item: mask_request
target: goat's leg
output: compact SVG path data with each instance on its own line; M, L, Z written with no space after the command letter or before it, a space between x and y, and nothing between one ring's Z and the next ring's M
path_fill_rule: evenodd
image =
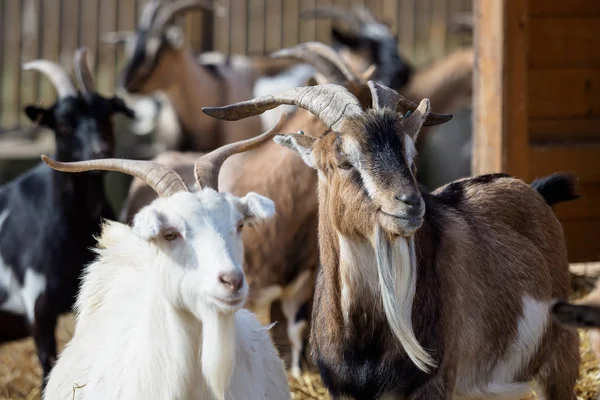
M58 316L56 312L49 307L47 295L43 294L36 299L35 308L35 317L32 328L32 333L36 346L38 358L43 369L42 392L45 386L46 380L56 360L57 353L56 348L55 332Z
M309 305L307 301L301 303L296 299L283 298L282 301L282 309L287 321L287 333L291 346L291 353L290 370L293 377L299 378L301 374L301 357L304 347L304 333L308 325L308 309Z
M538 376L538 386L540 390L539 395L543 396L544 400L575 400L576 396L574 392L575 383L579 375L579 365L580 361L579 344L579 339L577 331L571 329L559 327L555 325L552 332L550 339L552 343L547 351Z

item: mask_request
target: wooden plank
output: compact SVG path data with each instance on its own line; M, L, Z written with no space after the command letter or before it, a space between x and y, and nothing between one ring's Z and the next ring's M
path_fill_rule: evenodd
M81 44L88 48L88 63L96 78L98 71L97 67L99 54L100 54L100 46L103 46L98 35L99 31L99 23L97 11L98 7L98 2L103 0L85 0L85 4L81 7L80 14L82 30L81 31ZM110 45L104 45L104 47L110 47ZM131 27L131 21L129 25Z
M229 38L231 42L230 45L230 49L233 54L245 54L246 50L246 38L247 34L246 29L246 1L242 0L232 0L230 9L231 17L231 29Z
M542 69L529 71L529 97L530 117L583 117L600 116L600 69L589 69Z
M60 63L68 71L73 71L73 58L74 52L78 45L77 39L77 34L79 15L79 4L78 0L62 0L61 15L60 59Z
M115 63L117 49L113 46L102 46L99 56L98 70L96 75L97 88L104 93L110 93L114 92L115 84L118 78L116 74ZM117 0L99 0L101 4L99 16L99 27L100 35L109 32L117 30Z
M553 207L557 215L561 219L581 219L600 218L600 207L598 206L600 203L600 182L594 183L586 183L580 184L579 193L582 198L578 200L562 203L560 203Z
M400 27L399 36L400 47L410 58L414 59L416 36L415 30L416 0L397 0L402 3L398 11L398 19Z
M289 47L293 46L298 43L298 16L299 0L284 0L284 24L283 47ZM302 24L306 24L303 21Z
M3 112L2 126L11 128L17 125L20 117L19 100L20 93L21 63L20 34L21 26L20 10L21 6L20 2L15 2L7 1L5 6L6 18L6 32L11 32L5 45L6 57L6 61L2 73L7 77L4 101L5 106Z
M40 48L40 34L39 30L42 26L40 23L41 13L41 5L39 0L27 0L23 2L23 21L22 40L26 45L23 46L23 52L22 59L24 63L41 57ZM40 79L40 74L34 73L26 73L22 75L21 94L22 98L21 101L23 105L29 104L37 102L39 94L38 90Z
M597 218L593 219L581 219L561 220L567 245L569 262L587 262L600 260L600 246L596 246L600 241L600 219Z
M226 13L215 13L215 32L214 36L215 42L215 50L224 53L228 53L228 43L230 39L229 34L229 16L232 11L231 6L231 0L225 0L220 3L226 7Z
M532 17L549 16L572 16L591 17L600 16L600 2L596 0L571 0L567 1L563 0L529 0L530 6L530 14Z
M60 28L59 21L60 8L59 5L59 0L45 0L43 3L43 16L42 47L42 58L55 62L59 61ZM55 90L47 78L42 77L40 87L42 101L47 105L52 104L55 98Z
M530 68L543 68L547 67L558 68L583 68L600 67L600 23L600 17L594 18L564 18L555 17L551 18L539 18L531 20L530 29Z
M543 145L578 142L583 141L592 141L600 139L600 118L580 118L560 119L538 118L530 119L529 124L530 143L534 144Z
M530 170L529 180L539 177L549 175L556 172L564 172L571 173L577 176L582 183L593 183L600 182L600 145L584 145L580 146L545 146L547 147L535 146L531 147L529 152Z
M476 66L475 70L473 155L472 160L473 174L503 171L518 177L528 177L528 107L526 95L528 86L527 77L527 32L528 28L527 3L519 0L510 0L499 2L476 0L475 5L475 36Z

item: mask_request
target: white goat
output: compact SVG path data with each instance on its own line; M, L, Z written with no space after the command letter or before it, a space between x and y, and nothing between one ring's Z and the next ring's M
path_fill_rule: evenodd
M218 192L217 179L221 165L229 156L258 146L273 137L285 122L285 116L274 128L258 137L222 147L198 159L195 166L197 191L190 192L178 174L158 164L146 161L109 159L70 163L61 163L42 157L52 168L68 172L95 170L115 170L143 178L161 197L137 213L132 227L115 222L105 223L96 251L99 258L87 268L76 306L77 314L75 333L50 375L44 399L274 399L290 399L290 394L283 362L279 358L267 331L250 312L240 309L247 299L248 288L242 268L243 248L241 233L243 226L270 218L276 212L272 200L252 192L241 198Z

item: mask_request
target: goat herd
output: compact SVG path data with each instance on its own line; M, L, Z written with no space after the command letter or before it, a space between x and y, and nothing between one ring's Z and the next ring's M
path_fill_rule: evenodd
M451 109L470 100L473 50L461 50L431 68L415 72L398 53L394 35L366 9L321 8L302 15L346 22L350 30L332 29L336 49L314 41L278 51L270 57L225 57L212 52L195 58L173 20L187 10L212 7L202 0L180 0L164 5L152 0L144 6L136 34L118 32L107 37L113 44L124 43L128 62L122 74L123 98L99 96L87 64L85 47L76 51L74 69L79 91L63 67L45 59L28 62L23 68L42 72L55 86L58 100L49 108L26 106L27 117L55 132L56 155L0 188L0 342L33 336L44 373L43 399L290 399L287 373L269 334L271 304L280 301L291 346L291 374L299 377L306 330L310 330L311 354L326 387L334 399L383 399L520 398L535 381L538 394L547 400L573 400L580 359L578 332L563 324L596 325L595 308L555 301L568 298L570 286L567 256L562 228L550 206L577 198L575 177L558 174L527 183L500 173L456 180L431 192L420 184L417 174L417 139L422 127L447 123ZM151 124L162 152L152 161L111 158L116 147L111 117L119 113L133 119L132 130ZM102 171L118 171L134 177L122 214L117 219L105 196ZM58 358L54 334L59 314L76 310L75 334Z

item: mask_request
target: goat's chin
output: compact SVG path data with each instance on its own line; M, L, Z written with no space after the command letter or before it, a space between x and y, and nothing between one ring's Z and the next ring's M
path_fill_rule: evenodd
M247 290L237 295L233 295L225 296L221 294L217 293L211 294L210 292L208 295L208 301L211 307L217 311L225 314L234 313L241 309L247 300Z
M379 214L379 223L385 232L391 235L409 237L413 235L423 224L423 218L419 217L407 218L396 216L380 211Z

